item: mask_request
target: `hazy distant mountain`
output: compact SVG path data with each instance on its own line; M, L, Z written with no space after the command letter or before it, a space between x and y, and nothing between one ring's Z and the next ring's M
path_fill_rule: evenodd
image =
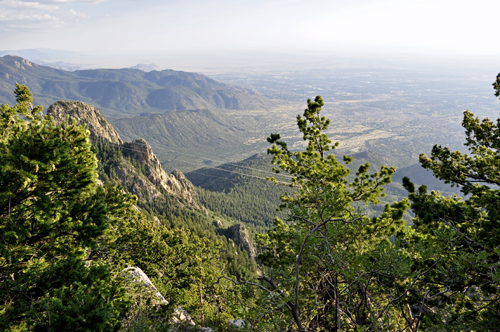
M86 69L95 68L95 66L86 64L78 64L61 61L50 62L39 60L34 60L37 64L54 68L69 71L84 70Z
M444 181L436 178L431 170L424 169L419 163L406 167L398 169L392 177L393 181L402 182L402 178L406 176L417 186L424 184L428 187L428 190L432 190L439 191L445 195L445 196L455 194L462 196L464 195L460 191L460 187L453 187L449 184L444 183Z
M39 65L19 57L6 55L0 59L0 97L1 103L15 103L12 92L16 82L27 85L34 94L35 104L40 104L46 107L58 100L78 100L95 105L104 114L108 116L119 117L138 115L145 112L160 113L177 110L216 109L226 109L239 110L260 109L268 104L268 100L251 90L231 86L214 80L201 74L170 70L145 72L137 69L99 69L67 71Z
M132 69L136 69L141 70L145 72L149 72L155 70L159 70L160 68L160 67L154 64L137 64L137 65L130 67L127 68Z
M12 50L0 51L0 57L7 55L12 55L21 57L27 59L31 61L56 61L64 59L73 58L79 56L79 53L67 51L50 49L42 48L37 48L33 49Z

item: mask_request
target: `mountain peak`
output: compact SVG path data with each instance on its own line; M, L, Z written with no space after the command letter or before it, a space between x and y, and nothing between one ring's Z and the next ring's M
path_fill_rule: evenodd
M185 203L197 209L201 209L195 199L196 191L192 183L178 170L169 175L162 167L157 157L145 139L139 139L124 143L114 128L94 106L78 101L58 101L49 107L48 115L52 117L56 123L64 123L68 117L71 122L74 118L77 123L86 125L90 132L90 138L96 143L113 143L115 148L122 149L123 154L137 161L143 165L143 174L139 172L125 159L120 160L114 167L115 172L124 187L141 199L151 200L162 196L166 194L174 198L181 203Z
M147 72L135 69L92 69L72 71L57 69L47 66L35 64L18 56L7 55L0 58L0 76L2 80L0 87L0 95L8 96L4 102L15 103L15 98L11 96L16 82L24 84L30 88L33 94L35 103L47 106L56 101L69 99L85 101L98 107L104 114L116 117L131 117L145 112L158 113L180 110L197 110L201 109L220 110L224 109L241 110L261 109L270 104L268 100L252 91L216 81L202 74L170 70L152 71Z
M141 138L142 139L137 139L131 142L124 143L124 147L128 150L128 154L132 156L133 158L138 160L144 163L150 163L156 161L155 165L160 163L159 162L153 152L151 146L147 142L147 141Z
M114 128L108 121L94 106L78 101L58 101L50 106L48 110L47 115L51 116L58 123L65 122L68 116L70 121L74 118L79 125L86 124L90 132L90 136L92 140L100 140L119 145L124 144L120 136Z

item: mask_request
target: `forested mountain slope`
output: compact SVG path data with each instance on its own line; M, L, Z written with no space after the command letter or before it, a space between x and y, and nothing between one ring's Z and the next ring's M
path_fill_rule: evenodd
M266 180L265 177L275 177L279 181L286 183L291 179L286 175L273 173L272 158L265 153L258 154L239 162L227 163L217 166L205 167L186 173L186 177L199 189L199 200L212 210L226 215L253 226L259 232L265 231L272 223L276 216L282 218L286 215L286 211L278 211L277 207L281 204L279 197L286 192L291 192L287 186L276 185ZM364 213L371 216L383 211L385 203L391 203L407 196L407 192L402 185L402 177L407 176L418 184L427 184L430 190L438 190L445 194L459 193L458 188L453 188L429 174L418 164L413 166L396 170L392 178L393 181L385 186L385 197L381 197L382 204L376 205L354 204ZM349 179L354 179L357 171L361 165L370 164L370 172L374 172L384 165L390 167L392 162L372 151L364 151L351 155L354 159L346 167L350 170ZM410 215L406 213L405 217L407 221L411 220ZM342 160L342 156L337 155L337 160Z
M273 175L271 162L272 158L264 154L257 154L240 162L228 163L210 168L206 167L187 173L186 176L195 186L199 187L199 200L210 209L251 225L260 233L268 229L276 217L284 217L286 213L276 210L281 203L279 197L289 190L284 186L278 186L266 180L267 176L276 176L279 180L286 181L290 177Z
M252 251L246 249L245 244L237 240L247 237L250 245L252 241L247 231L243 226L242 234L225 231L225 227L229 227L235 224L235 220L220 211L222 215L218 216L204 207L205 202L201 201L197 189L180 171L174 170L169 174L164 171L150 145L143 139L123 143L121 137L103 115L94 107L83 102L59 101L49 107L47 114L53 118L57 123L76 120L78 124L84 124L89 129L99 163L99 177L102 182L110 182L122 185L124 189L138 197L138 207L155 220L165 225L170 229L181 227L189 229L199 236L223 240L224 244L222 252L223 258L229 266L229 270L240 277L256 271L255 261L247 255ZM219 225L214 221L224 219L224 225ZM240 245L235 247L233 241Z
M198 110L196 111L178 111L159 114L144 114L130 118L110 118L111 123L125 140L133 140L139 138L144 138L150 143L165 168L170 171L177 168L185 170L193 170L211 164L213 159L232 160L252 155L252 151L261 151L265 148L266 144L264 139L248 143L248 139L256 135L257 121L251 117L245 116L241 118L234 114L229 116L222 111L212 110Z
M42 107L34 107L28 87L15 84L16 106L0 106L0 199L0 330L20 331L25 330L170 330L164 305L159 311L150 301L137 305L136 287L131 287L123 273L132 266L144 271L171 308L184 307L201 326L215 327L219 332L232 330L229 319L244 318L245 328L255 331L371 330L494 331L499 325L500 300L498 270L500 239L498 235L500 119L495 122L464 111L463 124L468 155L436 144L430 155L420 154L421 167L432 171L439 180L460 186L464 197L446 197L424 185L417 188L406 176L401 179L408 196L396 201L401 186L390 181L395 171L387 160L368 151L341 160L332 154L334 146L326 133L331 121L319 113L325 102L318 95L296 121L308 149L298 150L278 133L271 134L267 141L273 145L267 150L283 174L272 181L276 184L289 181L293 195L281 199L290 212L255 240L260 250L253 249L246 227L220 212L228 198L236 201L247 192L251 202L272 191L262 175L270 174L267 156L257 155L239 165L232 163L196 171L191 179L217 195L205 195L179 172L167 174L145 139L123 144L121 137L95 108L80 102L58 102L44 117ZM413 227L406 227L404 216L411 208ZM234 218L259 220L259 215L235 214ZM417 168L404 169L401 174L419 177ZM500 73L494 85L496 97L500 96ZM258 274L253 256L257 254L260 264ZM272 213L265 210L259 212L263 217ZM252 211L251 203L243 211Z
M119 135L99 111L92 106L81 102L70 102L59 101L49 107L47 114L53 118L57 123L65 122L68 116L70 123L74 119L80 124L86 124L90 132L91 138L98 150L98 159L100 156L102 181L117 180L129 191L138 196L139 201L150 201L168 195L180 202L185 201L191 206L199 208L194 197L195 193L192 184L186 180L183 174L178 171L167 174L162 168L156 156L149 145L145 140L138 140L131 142L123 143Z
M48 116L43 116L41 107L34 107L28 87L16 85L16 106L2 105L2 134L0 138L2 158L0 228L2 239L0 243L0 330L48 330L129 331L145 325L152 328L174 324L168 317L183 308L201 325L209 324L221 331L227 331L227 320L234 318L229 303L249 298L227 283L220 284L218 278L224 276L236 279L255 277L257 271L254 248L249 241L250 235L244 226L228 218L223 221L227 228L216 222L215 215L201 206L193 186L180 172L165 173L146 140L123 143L119 135L100 112L92 106L81 102L59 102L49 107ZM147 289L130 286L129 268L144 272L148 281ZM155 294L149 294L150 287L161 296L162 307L153 306ZM226 296L228 286L236 292Z
M12 104L14 100L11 91L16 82L29 86L33 92L35 104L40 104L46 107L59 100L78 100L96 105L107 116L123 117L136 115L146 112L160 113L177 110L212 109L226 109L237 110L258 109L268 104L267 99L250 90L231 86L214 80L201 74L170 70L144 72L137 69L102 69L82 70L71 72L38 65L20 57L8 55L0 58L0 99Z

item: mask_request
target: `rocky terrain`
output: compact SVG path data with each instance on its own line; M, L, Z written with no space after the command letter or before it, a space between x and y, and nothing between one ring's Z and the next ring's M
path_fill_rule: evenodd
M182 207L188 207L207 212L206 208L201 204L197 189L193 184L181 171L177 170L167 173L163 168L153 150L146 140L140 138L130 142L123 142L119 134L103 115L94 106L78 101L58 101L49 107L47 115L52 117L57 123L74 122L80 125L86 125L90 133L90 137L98 149L104 145L121 152L122 156L113 162L112 171L117 177L119 183L128 191L138 197L139 202L151 202L157 199L164 200L167 196L173 199ZM238 223L221 230L221 233L242 249L247 251L251 257L256 257L257 251L252 242L250 233L243 223Z
M239 223L230 227L226 230L226 234L228 238L233 240L236 245L240 246L244 249L249 252L252 257L256 257L257 252L255 248L251 242L250 243L250 238L249 233L243 224Z
M58 101L50 106L48 110L48 115L52 116L57 123L64 123L68 117L70 123L74 119L78 125L86 124L90 132L90 136L92 140L100 140L119 145L124 143L123 142L119 135L113 127L107 120L94 106L78 101Z
M120 136L113 127L106 119L94 106L79 101L58 101L49 107L47 114L53 118L56 123L60 123L76 121L77 124L85 124L90 132L91 140L98 144L107 144L114 148L120 149L123 155L131 159L121 158L115 163L113 171L126 189L137 196L139 200L151 201L157 198L161 198L167 195L184 205L188 205L197 209L201 208L197 201L196 192L193 185L180 171L176 170L169 174L164 171L158 159L147 142L142 139L124 143ZM139 171L132 161L140 164L143 171Z

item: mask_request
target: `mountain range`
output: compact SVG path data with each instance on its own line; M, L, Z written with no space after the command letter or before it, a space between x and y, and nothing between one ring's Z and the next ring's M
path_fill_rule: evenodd
M107 118L125 140L146 139L151 145L164 169L171 171L177 168L189 171L229 161L234 162L266 149L265 139L259 140L252 139L260 135L250 129L259 127L259 123L245 112L237 112L246 109L257 109L268 105L269 101L252 91L234 87L214 80L201 74L170 70L144 72L138 69L101 69L83 70L71 72L38 65L20 57L8 55L0 58L0 99L13 104L12 92L15 82L27 84L34 93L36 104L46 105L60 99L80 100L96 106ZM403 176L408 176L418 184L429 183L433 189L448 193L458 193L458 191L436 179L417 164L398 170L393 179L400 183ZM356 156L351 168L356 169L362 163L368 162L377 169L383 164L392 165L391 160L387 160L372 152L366 151ZM403 189L398 183L388 187L397 196L405 194Z
M6 55L0 59L0 98L10 104L14 103L13 91L15 83L24 84L30 88L34 96L34 103L46 107L59 100L77 100L89 103L99 108L101 112L107 116L118 117L132 117L145 112L160 113L178 110L224 109L239 110L260 109L268 105L268 100L252 90L232 86L219 82L201 74L170 70L144 72L138 69L97 69L66 71L36 64L17 56Z
M102 184L109 182L121 185L123 189L137 196L137 209L144 209L153 213L154 220L160 220L154 214L163 214L184 215L187 220L198 220L197 224L191 225L181 225L206 236L215 236L215 231L254 256L256 252L246 226L246 220L237 219L206 207L210 205L210 199L200 199L200 191L181 171L177 170L167 173L162 167L153 150L146 140L140 139L129 142L124 142L118 133L102 114L94 106L78 101L59 101L50 106L47 113L58 124L66 122L69 116L70 121L75 120L77 124L87 126L90 133L90 138L94 146L99 165L99 179ZM218 223L213 222L215 217Z

